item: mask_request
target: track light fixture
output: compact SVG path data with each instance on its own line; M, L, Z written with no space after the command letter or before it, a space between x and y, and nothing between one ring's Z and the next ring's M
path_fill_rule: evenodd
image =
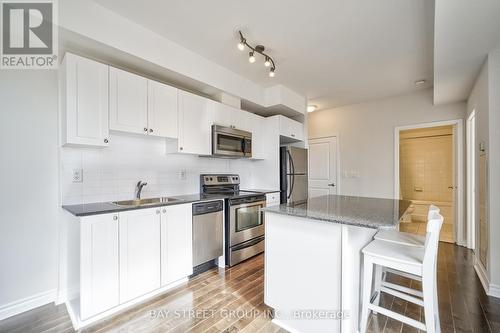
M241 31L239 30L240 40L237 46L240 51L244 51L247 46L250 50L248 59L251 64L256 62L255 52L262 55L265 59L264 64L265 67L270 67L269 77L275 77L275 72L276 68L274 60L268 55L265 52L264 54L265 48L263 45L258 45L254 47L248 44Z

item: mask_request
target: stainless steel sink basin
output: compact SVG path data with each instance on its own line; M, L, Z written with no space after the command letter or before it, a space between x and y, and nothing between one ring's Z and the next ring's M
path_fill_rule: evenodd
M156 198L137 199L133 200L126 200L113 202L113 204L120 206L130 207L133 206L144 206L153 205L178 201L179 199L172 198L166 197L158 197Z

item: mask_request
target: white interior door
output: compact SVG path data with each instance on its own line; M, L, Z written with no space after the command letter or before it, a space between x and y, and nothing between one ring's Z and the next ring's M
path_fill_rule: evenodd
M327 138L315 139L309 140L309 190L308 188L309 198L314 197L331 194L337 194L337 137L329 137Z

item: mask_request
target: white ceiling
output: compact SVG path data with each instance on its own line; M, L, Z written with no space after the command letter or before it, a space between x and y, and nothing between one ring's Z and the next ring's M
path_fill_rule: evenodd
M441 104L466 100L469 95L478 74L489 52L496 47L500 47L500 0L440 0L436 2L435 45L434 104Z
M279 83L307 96L312 104L316 104L322 109L365 101L409 92L430 86L426 85L416 87L413 81L424 78L431 84L433 79L433 35L434 1L430 0L323 0L241 1L229 0L207 1L181 0L147 0L143 1L95 0L99 4L167 38L264 86L269 86ZM246 54L236 49L238 28L242 30L251 44L264 44L277 64L277 76L273 79L269 78L261 60L254 64L249 64Z

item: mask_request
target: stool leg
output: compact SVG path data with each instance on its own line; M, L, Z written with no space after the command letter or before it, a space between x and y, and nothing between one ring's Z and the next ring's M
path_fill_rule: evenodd
M366 332L369 315L368 303L370 303L371 295L372 284L373 264L365 255L364 260L363 278L362 295L362 308L360 322L360 333L364 333Z
M441 333L440 325L439 308L438 302L437 285L437 278L435 278L434 281L434 297L435 321L436 333Z
M422 286L423 294L424 308L426 331L428 333L436 333L436 324L435 315L437 310L435 307L436 302L435 299L436 292L435 287L435 276L424 275L422 278Z
M373 304L378 305L379 305L380 301L380 292L383 276L383 267L379 265L375 265L374 272L374 293L376 293L376 297L373 302ZM373 311L373 314L377 315L377 313Z

